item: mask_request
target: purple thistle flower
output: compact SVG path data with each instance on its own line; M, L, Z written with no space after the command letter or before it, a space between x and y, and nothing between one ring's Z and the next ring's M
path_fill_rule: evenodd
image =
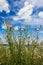
M3 24L5 21L6 20L2 20Z
M10 26L8 27L12 29L13 27L14 26Z

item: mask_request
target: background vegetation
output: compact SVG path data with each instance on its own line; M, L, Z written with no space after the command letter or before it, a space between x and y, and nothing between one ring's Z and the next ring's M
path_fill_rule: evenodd
M28 28L31 27L27 25L24 30L23 28L22 30L22 27L19 27L18 37L16 40L16 37L14 33L14 31L15 31L13 26L9 26L11 25L7 23L5 23L7 27L7 30L6 39L8 43L9 44L3 45L2 42L0 42L0 65L43 65L43 43L42 41L39 45L38 42L38 36L39 30L36 30L35 28L35 33L37 34L36 37L36 39L31 39L32 35L31 30L30 32L30 36L27 34L29 34L28 31L29 33ZM1 38L0 40L1 41ZM30 45L30 43L31 43L31 44Z

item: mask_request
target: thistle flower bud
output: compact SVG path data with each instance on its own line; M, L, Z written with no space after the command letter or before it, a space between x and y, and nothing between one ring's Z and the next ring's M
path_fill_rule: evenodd
M2 20L3 24L5 21L6 20Z
M8 27L12 29L13 27L14 26L10 26Z

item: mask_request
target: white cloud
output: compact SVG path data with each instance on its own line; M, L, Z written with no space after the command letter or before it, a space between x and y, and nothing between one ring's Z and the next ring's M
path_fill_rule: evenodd
M35 6L39 7L43 6L43 0L27 0L28 2Z
M7 29L7 28L6 24L3 24L2 27L2 29Z
M39 12L38 16L41 18L43 18L43 12Z
M13 20L16 20L14 21L19 20L19 17L17 16L13 16Z
M30 16L27 17L29 18L24 20L24 24L28 25L32 23L32 17Z
M18 13L19 18L20 17L23 16L23 18L26 14L31 15L33 10L33 5L30 4L26 1L25 1L23 9L22 7Z
M23 9L22 7L18 13L19 16L23 16L24 14L28 13L28 15L31 15L32 13L33 8L32 10L33 5L30 4L26 1L25 1Z
M31 17L31 21L27 20L24 21L24 24L33 25L43 25L43 19L41 18L37 18L39 17L35 18L37 17Z
M33 7L34 7L37 2L38 4L38 1L36 0L34 0L34 2L31 0L30 4L28 0L26 2L25 0L24 7L20 9L20 10L17 14L19 15L12 18L17 21L17 20L24 19L24 24L33 25L43 25L43 21L42 23L43 19L43 11L41 14L40 12L38 16L35 16L37 15L31 16L31 15L33 11ZM41 5L41 1L39 4ZM37 17L40 16L39 18ZM41 0L39 0L39 1L40 1ZM34 3L31 3L32 2Z
M7 36L3 33L1 31L0 33L1 43L4 44L8 44L8 42L7 42L5 37Z
M33 25L43 25L43 19L36 17L38 18L34 17L36 18L32 17L32 21L30 22L32 26Z
M17 14L18 16L13 17L14 20L24 19L25 21L26 19L30 20L31 16L30 15L32 14L33 10L33 5L28 3L29 2L25 1L23 9L22 7Z
M43 31L38 32L42 34L43 34Z
M15 26L14 29L15 30L19 30L19 26ZM26 26L21 26L21 30L23 30L25 27Z
M15 25L14 30L18 30L18 26L16 26Z
M8 2L5 0L0 0L0 12L4 11L2 10L6 11L7 14L10 10L9 9L9 7Z

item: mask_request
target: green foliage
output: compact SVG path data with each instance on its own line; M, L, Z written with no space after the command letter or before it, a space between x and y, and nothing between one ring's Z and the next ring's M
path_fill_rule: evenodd
M6 34L7 39L6 40L8 41L8 45L6 46L1 45L0 48L0 65L43 65L43 42L39 45L36 44L35 40L32 40L32 44L30 46L29 42L29 38L27 37L28 35L27 31L28 33L28 29L26 27L27 30L26 31L22 31L21 28L19 30L18 41L16 40L15 36L12 35L14 35L13 31L14 33L14 28L10 28L7 23L7 36ZM26 39L27 41L28 44L26 46ZM22 35L22 32L24 32L24 35ZM12 38L13 36L13 40Z

